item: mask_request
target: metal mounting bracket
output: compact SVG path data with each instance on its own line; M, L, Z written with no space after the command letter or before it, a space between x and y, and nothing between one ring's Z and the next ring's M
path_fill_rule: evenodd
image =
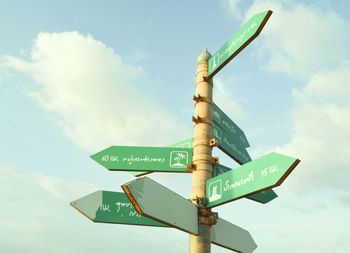
M218 217L218 213L216 212L211 212L211 210L210 209L198 208L198 224L214 225L217 223Z
M212 164L214 165L218 165L219 163L219 157L212 157Z

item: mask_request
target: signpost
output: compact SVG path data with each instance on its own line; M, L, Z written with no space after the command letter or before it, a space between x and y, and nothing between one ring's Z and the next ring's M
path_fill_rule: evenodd
M197 206L192 203L192 202L173 192L167 188L159 184L151 179L146 177L142 177L121 186L138 213L144 216L192 234L198 234L198 221Z
M190 148L155 147L145 147L123 146L112 146L91 156L91 158L109 170L124 171L148 171L171 172L188 172L186 167L192 160L192 149Z
M190 234L189 253L209 253L211 243L215 244L240 253L251 253L257 247L249 232L223 219L211 211L211 208L244 197L266 204L277 196L271 188L280 185L296 166L300 160L275 153L271 153L252 161L246 149L250 146L244 133L212 100L213 76L222 68L258 35L271 15L272 11L266 11L255 15L217 52L212 56L206 51L199 56L197 62L196 86L194 126L194 137L165 147L112 146L91 156L91 158L109 170L116 171L127 171L137 176L155 172L192 172L192 189L190 199L186 199L147 177L142 177L121 186L125 193L104 191L97 191L70 203L70 205L94 222L165 227L174 227ZM213 145L212 137L218 140L218 147L242 166L233 170L221 165L213 165L212 149Z
M280 185L296 166L300 161L297 159L272 152L251 162L247 163L234 170L230 171L208 180L206 183L206 207L213 207L241 198L247 195L275 187Z
M243 49L255 38L258 36L261 31L271 15L272 11L268 11L262 12L255 15L248 20L233 37L232 37L211 57L208 62L208 75L210 79Z
M164 224L145 217L138 214L129 200L125 193L121 192L99 191L94 192L77 200L71 202L70 205L76 209L88 218L94 222L101 223L127 224L134 225L156 226L161 227L169 227Z
M215 244L237 252L250 253L254 251L257 247L254 241L249 232L221 218L218 218L217 223L212 226L211 233L211 241Z

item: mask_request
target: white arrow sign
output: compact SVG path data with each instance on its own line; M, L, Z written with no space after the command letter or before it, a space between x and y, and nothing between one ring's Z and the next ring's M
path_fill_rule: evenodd
M198 234L198 217L197 206L187 199L186 199L158 183L147 177L142 177L121 186L138 213L144 216L192 234Z
M237 252L250 253L254 251L257 247L254 241L249 232L223 219L219 218L216 224L211 227L211 239L212 243Z

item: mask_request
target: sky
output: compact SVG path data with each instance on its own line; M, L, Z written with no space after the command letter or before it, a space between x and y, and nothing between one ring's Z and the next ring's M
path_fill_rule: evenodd
M193 123L196 59L206 47L212 55L254 14L268 10L274 12L259 36L214 77L214 101L245 133L250 144L248 151L253 159L273 151L300 159L300 163L280 187L274 189L279 197L264 205L247 199L242 199L214 208L219 216L249 231L258 246L254 253L301 252L317 253L324 252L344 253L349 251L350 172L347 166L350 162L350 85L350 3L344 0L292 1L263 0L175 1L16 1L0 1L0 116L0 238L1 252L61 252L94 252L99 251L128 252L188 252L188 234L177 229L94 223L69 206L70 202L98 190L122 192L121 185L135 179L125 172L110 172L90 159L90 155L112 145L147 146L165 146L193 136ZM191 174L152 173L151 178L186 198L191 194ZM240 166L224 154L214 150L222 164L234 168ZM221 253L229 250L213 245L212 252Z

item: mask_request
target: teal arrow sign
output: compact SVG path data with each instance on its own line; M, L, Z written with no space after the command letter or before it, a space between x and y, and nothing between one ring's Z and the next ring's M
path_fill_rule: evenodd
M91 156L91 158L109 170L124 171L148 171L171 172L187 172L186 165L192 162L192 148L157 147L145 147L123 146L112 146Z
M246 149L243 147L237 144L236 140L235 140L234 136L228 134L227 132L223 131L221 127L219 126L214 122L213 123L213 137L218 140L218 147L225 153L241 165L250 161L251 161L251 159Z
M220 129L226 133L226 135L232 136L229 138L232 139L235 144L243 148L245 148L249 147L249 144L247 139L244 133L227 115L214 103L213 104L213 120Z
M280 185L301 160L272 152L271 153L245 164L231 171L222 174L214 178L207 180L206 185L206 207L214 207L246 196L255 193L269 189Z
M71 202L70 205L94 222L103 223L127 224L136 225L156 226L161 227L167 227L167 225L142 216L136 212L136 211L126 195L122 192L98 191L92 193L77 200Z
M279 196L271 189L267 189L267 190L253 194L246 196L245 197L251 200L257 201L258 202L264 204L269 202ZM231 168L218 164L219 165L214 165L212 171L212 178L216 177L222 174L232 170Z
M142 177L121 186L138 213L144 216L166 224L189 233L198 234L198 213L197 206L187 199L186 199L147 177Z
M250 18L239 30L239 31L235 34L209 59L208 64L208 76L211 78L243 49L254 39L258 36L261 31L271 15L272 11L271 10L259 13Z

